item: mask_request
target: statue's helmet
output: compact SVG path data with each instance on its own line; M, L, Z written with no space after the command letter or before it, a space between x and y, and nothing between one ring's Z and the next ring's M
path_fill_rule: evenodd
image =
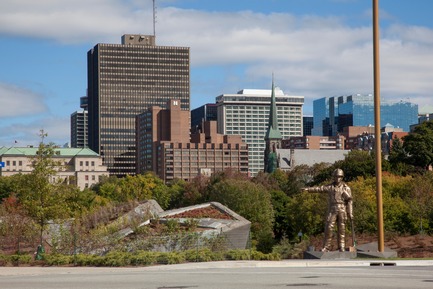
M335 169L333 172L333 176L336 177L344 177L344 173L343 170L339 169Z

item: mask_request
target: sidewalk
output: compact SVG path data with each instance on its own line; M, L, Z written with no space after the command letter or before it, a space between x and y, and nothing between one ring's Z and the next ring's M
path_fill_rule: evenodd
M273 267L277 268L290 267L345 267L368 266L433 266L433 260L386 260L382 259L348 260L312 260L301 259L297 260L267 261L223 261L211 262L189 263L170 265L163 265L143 267L0 267L0 276L12 276L66 274L85 274L117 272L131 272L154 271L194 269L219 268L258 268Z

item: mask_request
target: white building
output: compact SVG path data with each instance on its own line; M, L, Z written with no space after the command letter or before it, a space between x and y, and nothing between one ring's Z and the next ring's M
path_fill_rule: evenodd
M241 135L244 142L248 144L248 149L249 172L251 176L255 176L259 171L264 171L264 152L266 144L264 139L269 121L269 117L271 100L271 90L244 89L235 94L224 94L216 97L218 116L218 133L229 135ZM303 132L303 127L302 120L303 114L302 109L304 102L304 96L293 96L285 95L281 89L275 87L275 94L277 110L278 127L282 135L283 139L292 136L302 136Z
M59 164L55 178L57 180L61 179L67 183L77 185L81 190L92 185L97 184L102 176L108 176L107 167L102 165L102 158L95 152L87 148L54 148L55 154L52 159L58 162ZM31 164L32 160L36 155L38 148L32 147L0 147L0 163L4 166L0 168L0 176L9 176L20 173L25 174L31 173L33 169Z

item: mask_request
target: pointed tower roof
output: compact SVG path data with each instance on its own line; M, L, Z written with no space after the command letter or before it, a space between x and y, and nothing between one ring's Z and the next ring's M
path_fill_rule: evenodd
M279 131L277 119L277 113L275 95L275 93L274 80L272 76L272 83L271 102L270 111L268 127L265 137L265 139L282 139L282 136L280 131Z

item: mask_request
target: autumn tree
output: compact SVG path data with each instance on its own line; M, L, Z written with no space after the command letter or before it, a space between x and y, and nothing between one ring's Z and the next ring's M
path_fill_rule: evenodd
M36 235L34 223L18 200L13 194L6 198L5 198L0 206L0 245L3 251L8 251L12 250L20 254L22 244L32 244Z

